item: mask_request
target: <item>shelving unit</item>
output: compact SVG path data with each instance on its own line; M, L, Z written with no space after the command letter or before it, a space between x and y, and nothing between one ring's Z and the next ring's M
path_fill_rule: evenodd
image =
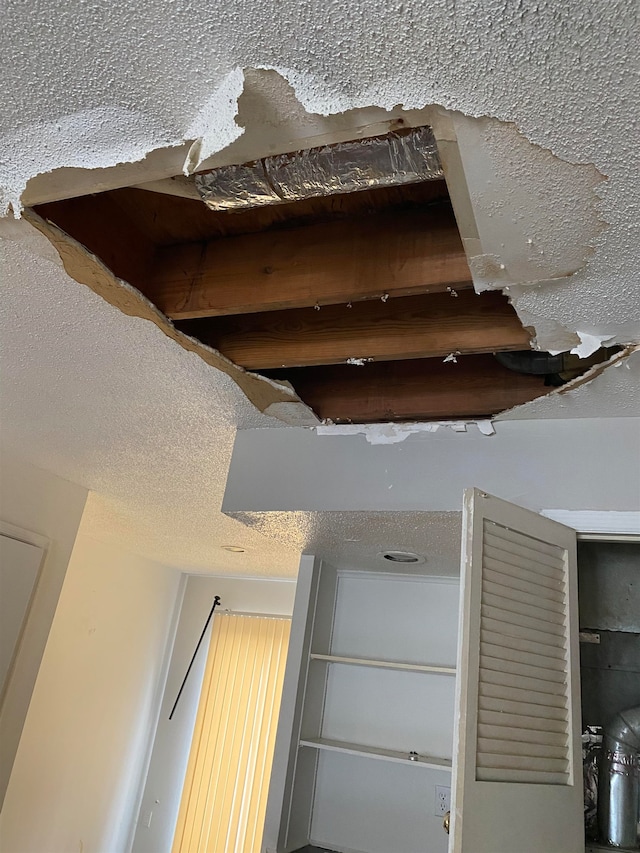
M455 580L340 570L303 556L298 583L292 636L265 831L265 853L325 850L352 853L447 853L447 849L511 850L514 842L523 853L551 850L593 853L614 848L584 842L582 785L569 784L569 772L580 774L580 694L578 680L578 610L581 606L583 629L629 633L629 608L605 607L606 623L591 613L585 578L581 579L582 601L577 599L576 531L476 489L465 493L463 521L462 592ZM610 673L611 650L601 645L603 690L590 698L583 690L584 711L597 721L623 707L635 707L631 669ZM450 787L456 816L449 844L436 809L446 792L436 802L435 787ZM627 600L630 588L625 568L623 596L596 580L594 602ZM453 761L453 719L458 721L459 737ZM490 633L490 646L482 649L483 631ZM593 645L583 664L593 665ZM409 752L418 752L419 761L409 761ZM630 572L638 560L634 549Z
M391 661L375 660L363 658L357 658L313 653L309 656L311 660L321 660L330 663L335 663L386 669L391 669L421 672L438 673L448 675L455 675L456 671L455 667L450 667L427 664L421 664L399 661Z
M379 747L375 748L357 744L339 741L335 741L324 738L300 740L300 746L343 753L381 760L409 764L413 766L442 770L451 769L452 760L420 755L415 759L409 759L407 753L391 750L386 750Z
M315 561L295 701L298 717L291 746L290 794L277 852L300 850L310 844L320 848L355 853L445 853L448 844L441 817L434 814L435 786L451 786L459 585L457 580L397 573L340 569ZM409 758L410 751L418 754L417 761Z

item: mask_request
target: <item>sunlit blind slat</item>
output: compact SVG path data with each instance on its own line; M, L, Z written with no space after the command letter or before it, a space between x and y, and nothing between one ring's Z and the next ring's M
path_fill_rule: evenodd
M219 613L215 615L210 646L173 847L173 853L259 853L260 848L290 630L290 620Z

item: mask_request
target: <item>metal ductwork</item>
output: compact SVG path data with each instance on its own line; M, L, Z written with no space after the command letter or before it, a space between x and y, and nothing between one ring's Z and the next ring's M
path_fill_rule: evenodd
M605 729L598 789L598 820L601 839L609 845L636 849L638 845L638 823L640 804L639 784L640 766L640 706L618 713Z
M397 186L443 178L444 174L431 127L425 126L413 130L392 132L382 137L369 138L264 158L247 164L221 167L195 176L196 187L203 201L213 210L235 210L289 202L315 197L341 194L382 187Z

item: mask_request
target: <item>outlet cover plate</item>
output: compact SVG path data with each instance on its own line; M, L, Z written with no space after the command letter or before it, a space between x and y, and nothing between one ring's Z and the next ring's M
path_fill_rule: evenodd
M450 812L450 805L451 791L450 787L442 786L435 786L435 805L434 812L435 816L444 817L449 810Z

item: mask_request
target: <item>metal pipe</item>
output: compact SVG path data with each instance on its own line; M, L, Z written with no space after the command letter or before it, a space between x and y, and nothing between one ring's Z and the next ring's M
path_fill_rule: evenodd
M605 728L603 744L602 761L599 777L598 804L598 820L601 838L606 843L615 847L638 848L638 818L640 803L639 775L640 771L640 706L619 713Z

